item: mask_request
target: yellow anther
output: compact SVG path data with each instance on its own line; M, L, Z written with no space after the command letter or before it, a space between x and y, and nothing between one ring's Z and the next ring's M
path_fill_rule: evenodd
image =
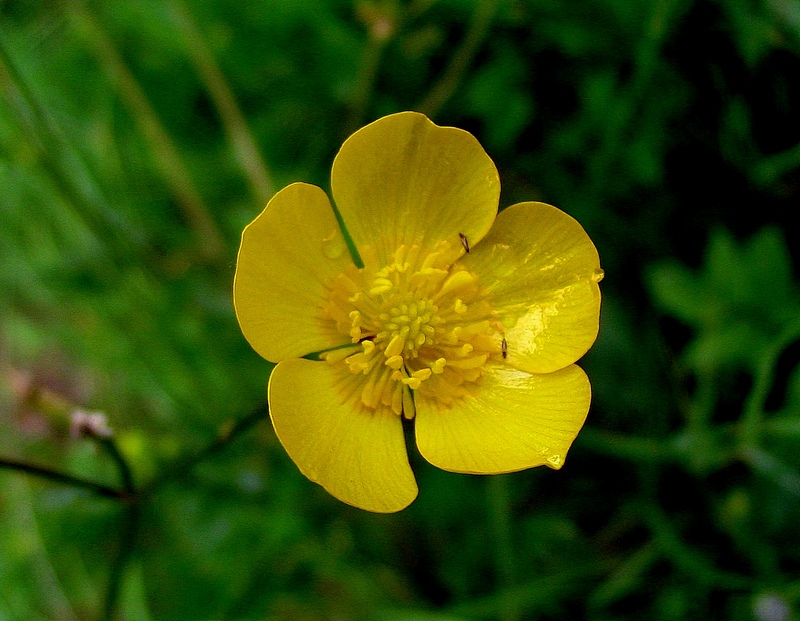
M464 287L473 283L475 279L473 275L470 272L462 270L454 273L444 282L436 298L444 296L460 288Z
M401 354L405 346L405 339L399 335L395 335L391 340L387 346L384 351L384 355L388 358Z
M431 252L425 259L422 266L420 272L430 268L434 267L441 256L439 252Z
M353 354L355 350L353 347L346 347L344 348L338 349L327 352L321 355L320 357L330 363L334 363L343 360Z
M400 368L403 364L404 360L401 355L395 355L390 357L386 360L384 364L389 367L396 370Z
M415 390L419 388L422 382L422 380L418 378L412 377L402 378L401 382L410 388L410 389Z
M403 411L403 403L404 389L402 384L397 383L393 392L392 396L391 407L393 412L398 415L401 415Z
M474 348L472 344L468 343L464 343L457 351L460 356L464 357L466 356L473 351Z
M482 354L461 359L452 359L447 362L452 367L463 370L472 369L476 369L484 365L488 357L486 354Z
M389 291L393 288L393 284L391 280L387 278L383 277L379 277L374 279L371 289L369 291L370 295L377 296L385 293Z
M367 356L362 353L356 353L345 359L352 372L356 373L360 372L366 374L369 370L371 365L370 364L371 357Z
M487 361L503 354L500 341L505 331L497 329L497 323L490 296L479 287L475 276L459 264L454 266L452 262L463 255L463 251L443 242L423 250L419 245L411 243L397 247L390 255L388 264L381 262L376 251L368 246L362 250L363 268L352 267L333 281L331 294L324 308L323 316L342 337L349 334L354 344L325 353L322 358L358 375L357 382L342 387L366 408L390 410L409 419L415 416L414 391L420 389L424 396L448 405L471 394L470 383L479 381Z
M432 372L430 368L426 368L413 372L410 377L405 377L400 381L411 389L415 390L419 388L422 382L430 378Z
M415 272L409 276L408 281L409 284L415 286L425 285L430 286L434 285L443 280L449 274L446 270L431 268L424 268Z
M432 371L430 368L423 368L415 371L411 374L413 378L418 378L422 381L429 379L431 377Z
M431 364L430 367L433 374L442 374L447 363L446 358L439 358Z

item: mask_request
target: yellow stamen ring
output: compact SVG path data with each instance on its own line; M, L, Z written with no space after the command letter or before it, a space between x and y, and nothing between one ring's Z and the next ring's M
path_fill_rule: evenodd
M420 391L446 405L469 394L469 386L479 381L483 367L489 359L501 360L501 353L497 346L497 322L488 297L479 287L477 276L451 263L459 256L443 241L426 255L417 244L399 246L388 266L378 266L376 254L368 249L361 254L365 265L361 270L353 267L333 281L328 304L323 311L323 320L331 323L335 330L349 337L358 349L335 350L324 357L331 364L344 364L350 372L364 377L362 386L356 392L364 406L373 409L383 406L409 418L415 416L411 391Z

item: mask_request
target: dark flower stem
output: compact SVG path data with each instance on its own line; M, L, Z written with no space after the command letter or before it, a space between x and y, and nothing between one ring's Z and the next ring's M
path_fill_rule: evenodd
M165 483L185 475L196 465L217 453L237 438L268 416L268 409L262 405L248 415L222 430L213 441L196 453L179 460L171 467L167 468L147 485L137 489L131 468L113 437L95 436L91 438L105 451L117 469L122 487L119 489L44 467L6 458L0 458L0 468L23 473L51 481L83 489L101 496L114 499L124 503L124 511L121 517L118 548L111 567L104 602L102 620L109 621L115 619L126 570L135 551L140 527L142 502Z
M140 496L148 496L156 491L167 482L184 476L188 473L198 464L219 452L238 437L269 416L269 409L265 406L260 406L248 415L229 426L223 426L215 439L197 452L178 459L172 466L165 469L138 492Z
M74 487L81 488L104 497L125 501L131 501L131 495L125 490L121 490L92 481L57 471L48 468L10 459L0 458L0 468L20 472L51 481Z

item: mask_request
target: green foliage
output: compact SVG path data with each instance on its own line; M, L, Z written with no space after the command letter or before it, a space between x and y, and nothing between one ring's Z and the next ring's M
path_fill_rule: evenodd
M684 353L687 365L697 373L711 372L721 367L740 367L755 372L765 352L800 315L800 290L793 279L791 259L782 236L775 227L762 230L740 247L727 232L716 230L710 238L702 270L697 275L674 261L653 266L649 279L655 302L668 313L695 329L698 334Z
M0 518L0 621L70 619L345 621L524 621L536 619L789 621L800 618L800 364L800 293L796 269L800 231L795 223L800 175L800 27L794 2L774 0L408 0L278 0L240 4L215 0L122 2L9 0L0 4ZM326 186L333 156L347 133L377 116L410 108L473 132L498 164L504 203L545 199L577 217L596 242L606 274L600 339L583 362L595 390L591 414L562 471L531 471L489 478L445 474L411 454L421 496L406 512L389 516L367 514L340 504L300 475L273 437L263 404L270 367L243 342L231 306L231 282L240 232L277 188L297 179ZM76 408L103 411L115 433L112 440L70 436L69 414Z

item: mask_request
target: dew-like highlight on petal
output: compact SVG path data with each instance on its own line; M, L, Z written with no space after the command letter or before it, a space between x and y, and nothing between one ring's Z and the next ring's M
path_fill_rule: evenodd
M325 256L330 259L339 259L346 250L346 246L345 242L341 237L338 231L334 231L322 240L322 251Z
M556 469L560 469L564 462L563 456L559 454L555 454L550 456L546 459L547 465L552 468Z
M379 265L376 252L368 247L362 253L364 268L353 266L331 282L329 296L320 319L351 340L353 348L348 356L324 356L329 363L338 366L353 376L342 396L356 399L358 405L372 409L385 409L411 419L414 415L412 392L418 392L447 406L469 395L479 381L485 364L490 360L502 361L502 334L488 295L481 287L476 276L454 262L464 253L461 246L442 241L426 252L417 244L400 245L386 265Z

